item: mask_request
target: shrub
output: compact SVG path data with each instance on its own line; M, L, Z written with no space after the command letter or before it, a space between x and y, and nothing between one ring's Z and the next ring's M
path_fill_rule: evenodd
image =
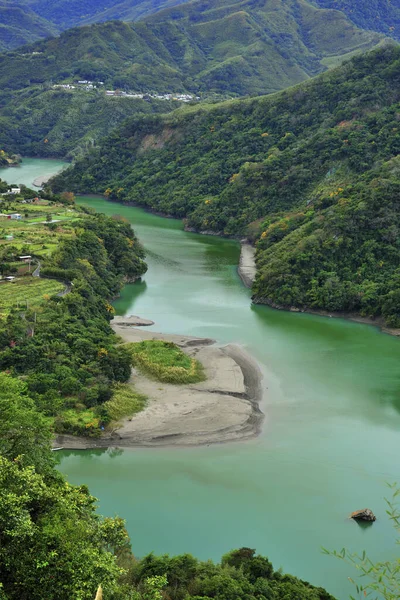
M179 347L172 343L159 340L148 340L140 342L129 344L128 347L131 352L133 365L138 367L148 374L162 382L178 384L192 383L203 381L205 377L202 365L195 359L190 357L182 351Z

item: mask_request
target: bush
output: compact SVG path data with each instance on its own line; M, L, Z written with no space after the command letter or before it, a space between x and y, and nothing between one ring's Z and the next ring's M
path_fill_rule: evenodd
M203 381L205 377L202 365L195 359L190 357L182 351L179 347L172 343L159 340L150 340L126 345L131 352L133 364L160 381L166 383L182 384L193 383Z

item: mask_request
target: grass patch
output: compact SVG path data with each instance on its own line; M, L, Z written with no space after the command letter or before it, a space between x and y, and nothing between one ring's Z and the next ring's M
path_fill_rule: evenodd
M205 380L204 370L200 362L190 357L181 350L178 346L173 343L159 340L148 340L142 342L127 344L131 352L133 365L138 367L161 382L179 384L195 383Z
M101 421L100 417L97 414L95 408L90 408L88 409L76 407L65 410L56 417L54 421L54 427L56 432L61 434L66 433L73 435L77 435L93 437L99 437L101 433L100 425Z
M103 407L110 421L117 421L125 417L134 415L145 408L146 400L145 396L139 394L134 391L130 385L120 383L115 385L112 398L103 404Z
M112 398L104 403L92 408L88 408L78 402L72 407L64 410L57 415L54 419L54 428L57 433L64 434L68 434L96 438L100 437L104 429L109 429L116 426L118 421L125 417L130 417L144 409L146 402L146 397L135 392L133 388L127 384L118 383L113 386L113 393Z
M59 282L54 280L34 278L32 277L0 284L0 313L6 314L14 307L24 307L34 305L38 305L46 301L47 297L51 296L63 290L65 286Z

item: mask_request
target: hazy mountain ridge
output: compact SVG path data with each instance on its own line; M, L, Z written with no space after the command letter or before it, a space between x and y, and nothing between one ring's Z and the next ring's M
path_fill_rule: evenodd
M28 7L15 2L8 2L4 0L0 0L0 51L21 46L25 44L34 42L39 39L56 35L59 31L58 27L54 24L44 19Z
M78 26L113 20L134 21L145 19L149 16L169 8L183 4L182 0L97 0L25 0L13 0L11 5L2 1L8 9L20 14L21 18L16 32L10 27L6 13L0 10L0 31L0 49L12 49L41 37L48 37L60 31ZM364 29L381 33L400 40L400 0L369 0L361 3L357 0L308 0L314 7L340 10L357 26ZM262 8L264 1L253 0L252 5Z
M312 0L315 5L324 8L333 8L341 11L358 26L365 29L381 32L396 39L400 40L400 0L367 0L363 2L359 0Z

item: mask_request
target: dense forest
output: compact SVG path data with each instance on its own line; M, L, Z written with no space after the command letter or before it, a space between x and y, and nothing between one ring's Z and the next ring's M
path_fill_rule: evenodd
M72 77L80 79L101 80L110 86L160 92L187 89L194 91L230 92L242 95L265 93L278 90L317 74L348 53L374 47L384 36L358 29L341 12L317 8L305 2L294 0L289 4L281 0L256 4L250 0L224 0L216 5L198 1L163 11L138 23L111 22L72 29L53 39L41 41L11 53L0 55L0 83L2 89L17 89L47 82L60 82Z
M83 153L127 117L176 109L176 102L151 98L122 98L105 96L105 89L151 93L174 93L188 91L206 101L241 95L270 93L304 80L337 64L350 53L364 51L381 43L381 35L358 29L339 11L320 9L299 0L288 3L281 1L256 4L250 0L223 1L217 4L199 1L163 11L143 21L129 24L116 21L72 29L57 37L0 55L0 146L6 150L32 156L64 157L71 158ZM80 81L92 81L95 87L89 89L76 84Z
M316 5L323 8L331 8L339 10L346 14L349 19L350 19L361 28L381 32L396 39L400 39L400 5L399 0L369 0L365 2L360 2L360 0L311 0Z
M13 49L23 44L54 35L61 31L74 27L88 24L113 20L134 21L144 19L157 12L182 4L182 0L141 0L133 2L129 0L100 0L96 2L89 0L14 0L0 3L0 49ZM335 9L341 11L360 28L377 32L399 39L400 35L400 8L398 0L369 0L363 3L358 0L309 0L308 4L321 8ZM201 2L203 6L210 8L211 2Z
M400 254L398 232L399 223L398 160L399 149L398 108L400 89L400 49L389 47L355 58L344 65L313 80L272 96L183 109L164 116L152 116L128 121L88 155L54 180L53 189L105 193L110 199L138 204L186 219L188 227L231 235L248 235L258 242L258 275L254 290L256 300L277 305L360 312L366 315L383 316L389 325L399 325L399 274Z
M136 99L120 97L107 97L104 93L97 90L74 90L52 89L50 85L38 85L19 92L3 92L3 100L7 104L0 112L0 145L12 152L18 152L26 156L45 156L65 158L69 159L83 154L127 118L131 116L165 112L174 109L180 104L175 101L159 100L153 98L143 99Z

